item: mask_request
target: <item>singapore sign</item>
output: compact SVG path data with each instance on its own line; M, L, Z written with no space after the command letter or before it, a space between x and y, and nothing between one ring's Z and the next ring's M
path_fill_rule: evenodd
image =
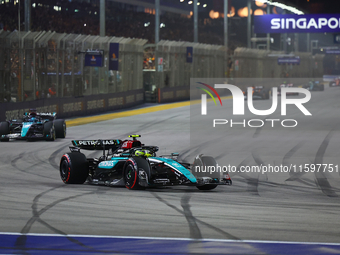
M290 14L284 15L276 15L273 14L269 15L255 16L254 19L254 32L257 33L327 33L335 33L340 32L340 14L319 14L297 15Z

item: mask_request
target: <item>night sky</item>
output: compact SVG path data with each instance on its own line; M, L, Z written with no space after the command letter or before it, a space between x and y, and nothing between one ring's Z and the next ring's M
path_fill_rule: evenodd
M340 0L290 0L285 0L287 1L283 1L287 4L291 4L295 6L299 7L303 9L307 12L310 13L340 13Z

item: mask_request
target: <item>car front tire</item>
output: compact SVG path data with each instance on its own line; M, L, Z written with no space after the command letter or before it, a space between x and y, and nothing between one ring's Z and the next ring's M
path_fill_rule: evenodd
M209 168L207 167L212 166L216 167L217 163L216 161L213 157L209 156L202 156L198 159L197 157L195 160L193 164L193 168L194 170L196 166L204 167ZM211 190L216 188L218 186L215 184L203 184L205 185L195 186L200 190ZM213 176L214 179L217 176Z
M56 134L56 138L65 138L66 136L66 125L65 120L62 119L58 119L54 121L54 125Z
M133 190L144 189L148 186L150 175L150 166L146 159L138 157L132 157L126 161L123 171L123 177L126 188Z
M54 141L56 137L56 134L54 125L55 124L51 121L44 123L44 133L46 141Z

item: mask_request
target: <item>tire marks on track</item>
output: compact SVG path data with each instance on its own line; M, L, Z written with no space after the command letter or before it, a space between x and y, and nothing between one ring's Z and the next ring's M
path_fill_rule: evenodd
M184 209L182 210L171 204L161 197L154 192L151 194L156 197L159 201L181 214L185 217L188 223L190 234L190 238L193 238L192 242L188 245L188 249L190 254L196 254L196 251L199 250L199 254L204 254L204 247L201 240L203 237L199 228L197 224L200 224L215 231L223 236L223 238L230 240L241 240L241 239L221 229L203 221L194 216L193 215L190 208L191 207L189 202L191 197L188 193L188 191L181 197L181 207ZM257 251L253 254L266 254L261 251L259 251L257 247L250 245L252 244L247 244L252 250Z
M248 164L250 160L247 158L246 157L237 167L237 171L234 175L238 175L244 179L247 184L247 191L252 194L255 195L260 196L258 190L259 182L259 178L257 175L257 178L254 178L250 176L246 173L240 171L240 169L242 166L246 166L250 165Z
M28 153L24 152L22 153L21 153L13 159L11 161L11 165L12 167L20 172L27 174L32 175L36 177L38 176L39 177L45 178L50 180L53 179L51 176L47 176L29 171L30 169L34 169L35 166L40 165L36 163L32 164L29 164L32 159L33 152ZM26 165L25 169L22 169L17 165L19 160L24 160L26 164ZM45 162L44 162L45 164L47 163Z
M295 172L292 171L289 173L290 177L285 181L296 181L308 186L313 187L317 186L326 195L330 197L338 197L337 193L334 191L338 189L336 189L331 186L329 182L325 173L321 171L314 171L315 179L315 183L307 179L301 179L309 171ZM332 129L326 136L323 141L319 147L314 160L315 165L319 164L323 165L323 159L327 148L334 133ZM303 146L303 142L300 142L289 151L284 156L282 164L285 165L289 165L290 158Z
M24 254L29 254L25 250L26 243L27 237L25 234L29 233L31 228L34 223L38 222L45 226L56 234L65 235L68 240L80 246L92 249L92 248L85 245L79 241L72 237L68 237L66 233L52 226L40 218L41 215L56 205L63 202L83 196L94 194L97 192L88 192L59 199L51 203L38 211L38 205L39 199L48 193L56 190L65 186L63 184L56 187L52 188L45 191L37 195L33 200L32 207L31 205L32 211L32 216L27 222L20 232L22 235L18 237L15 244L15 248L20 251Z
M49 156L48 160L51 166L55 169L59 170L59 163L58 165L55 161L56 157L61 151L65 150L65 145L62 145Z
M202 236L199 229L197 225L197 223L201 224L217 232L227 239L237 240L241 240L239 238L228 233L219 228L218 228L199 219L192 215L190 208L188 195L184 195L184 196L181 200L181 205L183 209L183 210L178 209L177 207L171 204L161 197L154 192L151 192L152 195L158 199L158 200L174 210L186 217L187 221L189 218L190 222L190 224L188 220L189 227L191 227L190 233L193 235L190 237L193 238L192 236Z
M314 187L315 187L315 183L313 181L306 179L301 179L302 176L305 175L305 172L295 172L292 168L290 172L289 171L289 175L290 177L285 181L296 181L307 186ZM283 158L282 164L285 166L289 166L290 162L290 160L297 151L303 146L304 142L300 142L287 152Z
M190 209L190 203L189 205L190 197L190 196L186 194L181 198L181 207L182 205L184 215L189 225L190 233L190 238L197 239L202 239L202 235L194 217Z
M326 195L330 197L338 197L338 196L333 189L330 184L325 173L323 172L316 171L315 173L316 183L321 189L322 192ZM321 144L316 154L314 164L322 164L323 162L323 158L326 150L329 144L330 140L334 133L332 129L327 135Z

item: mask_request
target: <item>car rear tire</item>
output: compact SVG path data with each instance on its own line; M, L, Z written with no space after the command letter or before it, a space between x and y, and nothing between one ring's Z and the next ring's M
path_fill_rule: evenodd
M46 141L54 141L56 137L56 134L54 125L55 124L51 121L44 123L44 133Z
M63 155L60 162L60 176L62 180L65 184L83 184L86 180L89 174L89 169L88 162L85 155L79 152L71 152L73 153L68 153Z
M58 119L54 121L55 132L56 134L56 138L65 138L66 136L66 125L65 120L61 119Z
M123 177L126 188L133 190L144 189L148 186L150 175L151 172L149 163L143 158L137 157L133 157L129 159L128 159L125 164L123 170Z
M9 123L7 122L1 122L0 125L0 140L3 141L9 141L9 138L1 138L2 135L5 135L9 134Z

